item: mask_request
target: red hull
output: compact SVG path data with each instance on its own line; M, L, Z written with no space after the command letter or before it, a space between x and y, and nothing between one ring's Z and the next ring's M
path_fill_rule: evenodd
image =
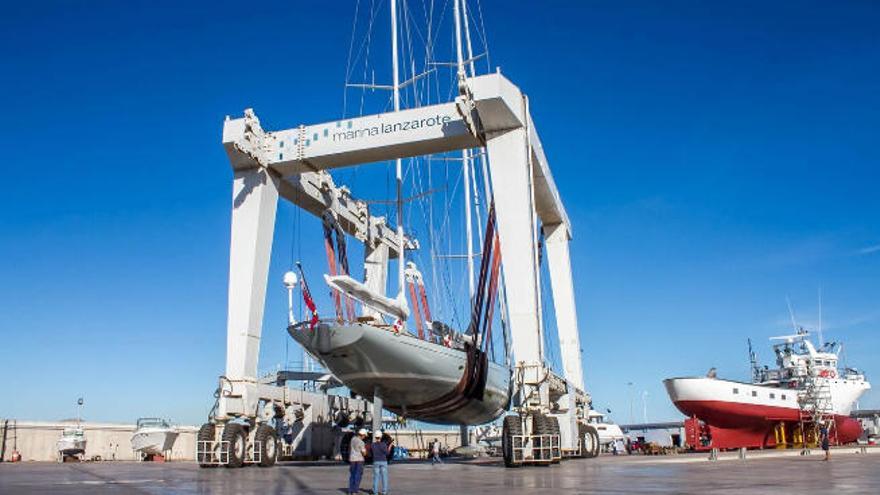
M715 448L724 449L777 447L777 439L791 446L798 435L800 426L799 413L797 409L720 401L676 401L676 407L691 418L685 422L685 426L688 444L700 450ZM854 419L846 416L836 415L831 443L842 444L856 442L862 431L860 423Z

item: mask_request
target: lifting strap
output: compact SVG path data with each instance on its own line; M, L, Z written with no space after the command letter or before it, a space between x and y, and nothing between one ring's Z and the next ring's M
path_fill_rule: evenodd
M328 262L329 274L333 276L342 275L349 275L349 269L345 235L331 210L326 210L322 215L325 250ZM344 297L346 313L349 321L355 320L354 302L349 296L343 296L338 289L331 289L331 294L334 304L337 320L341 322L345 320L342 305L342 300Z
M417 329L418 335L420 339L424 340L424 333L423 322L421 318L420 311L420 306L416 298L416 294L415 283L413 279L408 277L408 287L410 299L413 301L413 305L414 317Z
M473 337L473 344L467 347L468 359L469 386L465 390L465 397L482 400L485 389L488 370L488 360L487 351L491 338L491 329L494 312L494 307L498 286L498 278L501 260L500 241L496 228L495 201L490 204L487 222L477 291L474 299L470 325L467 332Z
M407 282L409 295L413 306L415 320L419 338L425 340L425 328L426 324L430 329L431 319L423 278L421 273L413 262L408 262L405 272L405 277Z
M489 365L487 355L480 347L486 347L491 339L491 320L494 313L493 308L496 297L501 260L500 243L496 230L494 201L490 206L482 257L478 289L474 299L470 326L468 332L473 337L470 342L465 342L466 361L464 373L453 390L436 399L420 404L407 406L408 412L428 418L438 417L465 406L469 400L483 400L486 386ZM482 336L477 333L481 328Z

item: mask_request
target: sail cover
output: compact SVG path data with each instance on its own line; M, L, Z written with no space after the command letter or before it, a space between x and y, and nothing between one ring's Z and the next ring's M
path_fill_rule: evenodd
M332 288L340 291L369 307L384 314L394 317L402 321L406 321L410 313L406 299L401 292L397 299L392 299L382 294L377 293L361 282L354 279L348 275L340 275L332 276L325 274L324 277L327 284Z

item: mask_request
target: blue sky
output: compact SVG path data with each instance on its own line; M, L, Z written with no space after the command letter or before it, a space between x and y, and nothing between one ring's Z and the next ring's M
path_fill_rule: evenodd
M748 375L746 338L751 336L764 360L770 358L765 338L788 331L787 295L801 321L809 326L818 319L817 292L821 286L826 337L846 341L846 361L879 377L880 277L880 92L879 7L872 2L740 2L726 7L705 2L543 2L539 5L487 1L482 5L492 62L525 91L574 227L572 254L587 383L598 407L612 409L617 421L640 420L644 390L649 420L679 418L662 389L663 377L704 373L712 365L724 376L744 380ZM219 140L223 117L254 106L269 129L330 120L342 115L342 93L354 5L341 2L263 2L243 8L234 2L49 2L5 6L0 31L4 206L0 211L0 358L5 376L0 415L31 419L72 417L77 396L86 397L85 416L93 420L128 421L154 413L190 423L200 422L211 406L215 382L225 363L225 318L231 172ZM317 223L292 231L293 208L281 206L272 265L261 368L298 358L283 330L285 297L278 280L293 258L321 262ZM871 392L860 406L880 408L880 395Z

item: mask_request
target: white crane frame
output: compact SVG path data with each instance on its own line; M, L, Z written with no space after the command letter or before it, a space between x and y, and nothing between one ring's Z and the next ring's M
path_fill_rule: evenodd
M544 382L544 348L538 256L538 229L543 227L565 379L582 396L584 390L579 335L568 245L572 230L529 110L527 97L504 76L498 73L466 78L463 93L454 102L267 132L262 129L254 112L247 110L244 117L224 121L223 142L234 171L230 255L226 378L233 388L226 399L221 395L218 418L228 418L247 413L261 398L255 387L270 255L279 195L318 215L329 208L336 213L343 229L366 244L365 283L378 293L386 292L388 257L398 255L397 234L385 224L385 219L369 216L363 203L353 200L347 190L335 186L326 171L335 168L464 149L484 147L488 157L500 239L512 351L525 385ZM415 247L410 240L404 248Z

